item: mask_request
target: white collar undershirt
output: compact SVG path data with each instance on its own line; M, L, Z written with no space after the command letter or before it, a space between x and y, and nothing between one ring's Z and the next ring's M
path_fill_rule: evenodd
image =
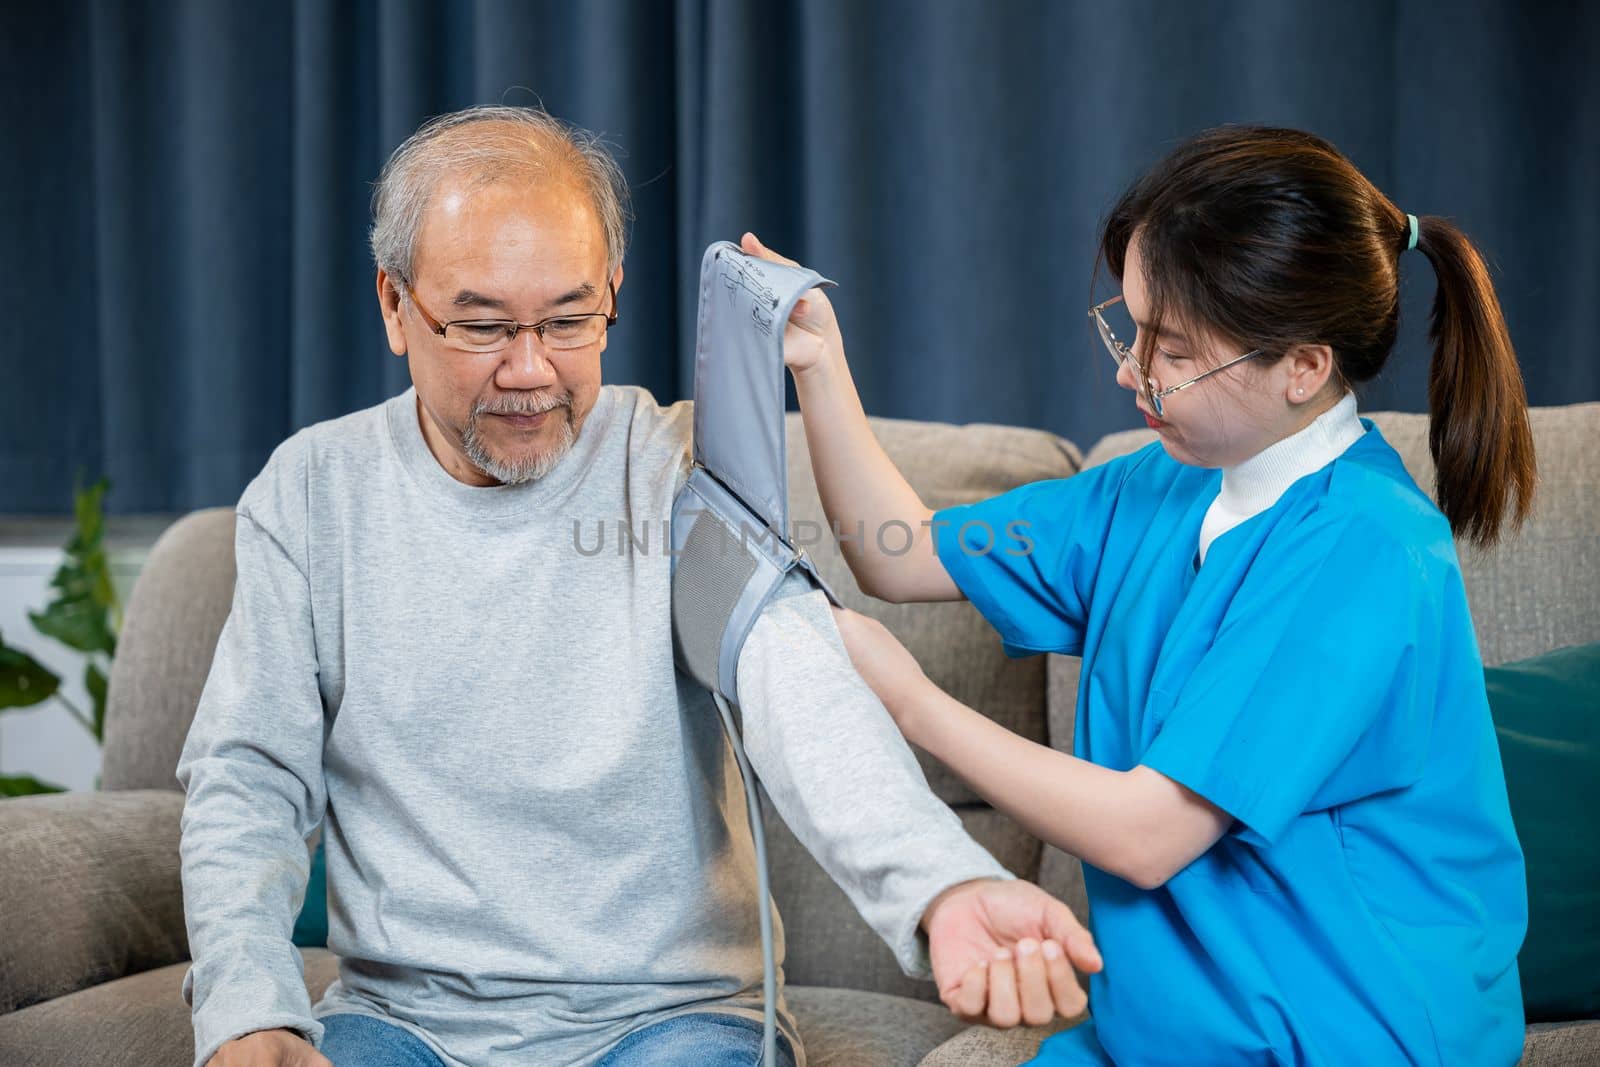
M1366 432L1357 415L1355 394L1347 392L1336 404L1303 429L1271 445L1235 466L1223 468L1220 491L1204 516L1199 539L1199 557L1202 564L1208 549L1215 538L1272 506L1295 481L1326 466Z

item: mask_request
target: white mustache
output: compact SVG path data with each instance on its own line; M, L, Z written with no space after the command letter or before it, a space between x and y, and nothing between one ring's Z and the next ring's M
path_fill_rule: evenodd
M570 395L564 394L543 394L533 397L528 402L510 401L502 401L491 404L485 401L474 406L473 416L488 414L511 415L536 415L561 407L570 407L571 403Z

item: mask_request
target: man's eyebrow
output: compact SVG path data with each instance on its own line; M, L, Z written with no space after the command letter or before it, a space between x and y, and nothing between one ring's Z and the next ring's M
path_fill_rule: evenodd
M467 289L460 290L451 302L452 306L458 308L481 307L508 313L508 306L504 301ZM590 283L586 282L558 297L545 306L552 307L562 307L580 301L592 299L599 291Z
M559 307L581 301L587 301L598 295L598 291L592 283L585 282L574 289L552 301L550 307Z
M464 289L457 293L451 303L453 307L461 308L470 307L485 307L503 311L507 310L507 305L503 301L466 289Z

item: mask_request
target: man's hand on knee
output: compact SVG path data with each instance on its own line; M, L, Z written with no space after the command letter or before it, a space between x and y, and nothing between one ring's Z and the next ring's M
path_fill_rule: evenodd
M331 1062L297 1032L289 1029L273 1029L253 1032L223 1044L207 1063L207 1067L332 1067Z

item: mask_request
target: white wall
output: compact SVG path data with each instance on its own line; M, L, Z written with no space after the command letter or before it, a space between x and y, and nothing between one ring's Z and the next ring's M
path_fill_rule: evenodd
M67 522L0 520L0 633L8 645L22 649L62 678L62 691L87 716L92 716L92 704L82 685L85 656L36 632L26 613L42 611L52 598L49 582L63 558L62 547L72 534ZM100 766L100 748L93 736L54 698L36 706L0 710L0 775L30 775L75 790L93 789ZM106 545L114 583L123 604L164 520L141 518L120 523L114 517L108 524Z

